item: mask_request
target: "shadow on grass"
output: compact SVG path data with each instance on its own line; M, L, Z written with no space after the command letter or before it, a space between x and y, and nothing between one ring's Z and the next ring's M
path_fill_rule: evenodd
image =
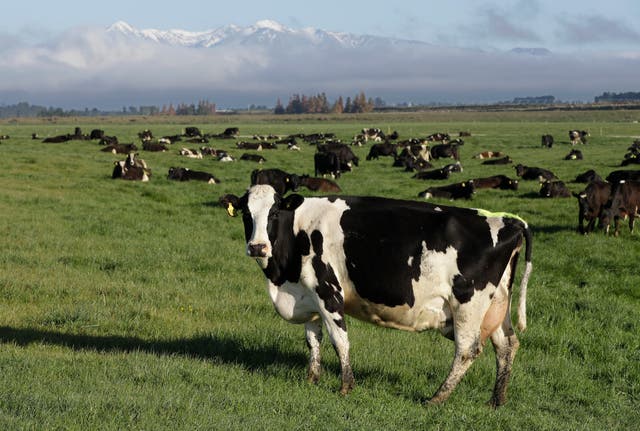
M240 365L249 371L267 375L281 375L282 367L299 370L306 377L305 369L308 363L307 353L285 352L275 344L269 345L262 344L251 345L250 341L244 342L235 338L212 335L208 336L199 336L187 339L147 340L136 337L69 334L53 331L28 328L14 328L0 325L0 343L13 343L20 346L26 346L36 343L41 343L60 346L79 351L94 351L103 353L116 352L120 353L141 352L157 355L168 356L180 355L185 357L208 360L218 363ZM398 374L375 368L365 366L357 371L357 377L363 381L371 378L377 380L382 378L395 386L401 386L402 379ZM340 368L336 361L322 364L327 378L339 378Z
M239 364L252 371L266 369L269 365L278 364L294 367L302 367L307 365L307 356L301 353L285 353L275 345L267 346L263 345L253 346L235 339L216 336L199 336L187 339L147 340L135 337L68 334L54 331L25 328L15 328L0 326L0 343L14 343L21 346L25 346L35 343L42 343L62 346L75 350L93 350L99 352L142 352L159 355L181 355L188 357L211 360L224 363Z

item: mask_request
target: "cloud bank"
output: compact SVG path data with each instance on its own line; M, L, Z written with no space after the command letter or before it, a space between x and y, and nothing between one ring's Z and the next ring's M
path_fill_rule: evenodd
M471 50L423 43L403 43L383 39L356 47L321 44L312 45L284 41L277 43L238 43L202 48L176 46L114 35L102 30L79 28L67 32L46 44L32 45L0 33L0 103L8 104L20 101L69 108L97 107L101 109L119 109L123 106L191 102L206 98L222 107L241 107L251 103L273 106L278 97L285 101L293 93L312 94L324 91L329 97L350 96L362 90L371 97L380 96L388 102L415 102L485 103L518 97L551 94L562 100L589 100L604 91L638 91L637 71L640 61L639 52L579 52L575 54L530 55L510 52ZM519 29L496 13L486 13L493 32L507 34L515 40L530 43L537 41L537 35ZM610 29L610 37L637 38L638 34L628 27ZM576 35L584 21L571 21L566 24L576 27L566 34Z

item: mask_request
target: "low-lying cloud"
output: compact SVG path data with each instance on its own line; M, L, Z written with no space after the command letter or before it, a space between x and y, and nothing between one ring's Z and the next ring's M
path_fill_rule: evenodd
M507 52L488 52L417 43L407 44L386 42L358 48L327 46L236 45L205 48L187 48L129 39L90 29L75 29L46 44L34 45L18 43L0 34L0 103L8 104L26 100L31 103L69 108L96 107L103 109L118 109L123 106L188 102L207 99L223 107L240 107L252 103L273 105L278 97L285 101L293 93L310 94L325 92L331 100L339 95L351 96L360 90L373 97L379 96L390 102L454 102L465 103L509 100L515 97L551 94L562 100L589 100L604 91L637 91L637 74L640 58L637 52L611 53L587 53L537 56ZM521 34L521 40L535 40L535 35ZM620 33L633 38L633 33Z

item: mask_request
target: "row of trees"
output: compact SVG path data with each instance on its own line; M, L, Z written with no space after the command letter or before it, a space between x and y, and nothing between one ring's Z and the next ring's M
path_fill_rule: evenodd
M359 113L370 112L376 107L384 106L384 102L379 98L374 99L366 97L365 92L361 92L352 98L348 96L345 101L341 95L333 104L330 104L325 93L310 96L297 94L291 96L288 103L285 108L278 97L274 111L275 114L292 114L315 113Z
M608 92L603 92L603 94L594 98L595 103L602 102L640 102L640 92L626 92L622 93Z

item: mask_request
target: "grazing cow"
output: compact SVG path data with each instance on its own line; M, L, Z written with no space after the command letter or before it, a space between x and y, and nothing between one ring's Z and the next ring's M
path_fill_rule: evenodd
M600 225L605 227L607 234L609 231L609 225L612 218L614 222L614 236L619 236L619 221L621 217L629 217L629 224L630 232L633 233L634 225L634 221L636 217L640 217L640 181L622 181L612 186L611 198L601 213L600 218Z
M552 147L554 143L554 139L552 135L548 134L543 134L541 137L541 141L542 147L551 148L553 148Z
M385 136L382 130L378 128L363 128L361 132L364 138L365 142L371 139L372 140L376 142L381 142L385 137Z
M571 197L571 192L562 181L556 180L550 181L548 180L541 183L539 194L541 197L554 198L564 198Z
M301 175L300 178L300 185L303 186L312 191L316 191L332 193L339 193L342 191L338 184L328 179L322 178L314 178L307 175Z
M473 179L474 189L480 189L489 188L505 190L518 190L518 180L511 179L504 175L489 176L491 177L477 178Z
M496 159L492 159L486 160L481 163L484 165L502 165L509 164L513 163L513 160L508 156L504 156L504 157Z
M564 160L583 160L583 155L581 151L577 149L571 149L571 150L564 158Z
M587 234L593 231L596 220L600 219L602 211L609 200L611 196L611 183L600 181L593 181L588 184L583 192L574 195L578 200L579 213L578 216L578 231L582 234ZM584 226L585 219L587 223L586 229Z
M192 180L208 182L206 183L211 184L217 184L221 181L215 177L211 174L207 172L199 171L195 171L188 168L178 167L171 167L168 172L168 179L172 180L181 181L188 181Z
M287 321L304 324L307 344L310 351L308 381L317 382L321 373L320 346L323 325L327 331L340 361L342 394L350 393L355 383L349 357L349 345L345 314L385 327L417 332L434 328L455 342L455 353L450 372L429 402L436 404L447 400L467 370L482 351L486 340L490 339L496 353L496 379L490 404L495 407L505 404L507 387L519 342L511 323L510 305L518 257L525 243L525 270L521 280L518 327L522 332L526 327L526 290L531 271L531 232L526 222L518 217L504 213L496 214L483 210L449 207L420 202L370 197L327 197L305 198L295 193L283 199L269 185L252 186L242 197L227 194L219 199L231 216L241 210L246 240L246 254L255 259L265 274L269 294L277 313Z
M317 145L318 152L331 152L337 155L340 166L340 170L343 172L347 171L351 171L353 166L359 166L359 158L355 155L353 151L348 145L340 143L331 142L321 145Z
M243 153L240 158L240 160L249 161L258 163L262 164L262 163L266 162L266 160L263 156L255 154Z
M529 167L519 164L514 167L516 171L516 175L521 178L525 180L537 180L541 182L545 180L554 180L558 178L550 171L542 168L534 167Z
M397 144L392 144L388 142L378 144L374 144L372 145L368 154L366 157L366 160L378 159L381 156L397 156Z
M412 178L424 180L437 180L448 179L450 175L450 170L439 168L441 169L437 169L426 171L421 171L412 176Z
M334 178L338 179L341 174L341 164L339 158L337 154L333 152L318 152L314 154L314 168L315 176L322 175L330 174Z
M202 153L198 150L194 150L186 148L183 147L179 152L179 155L188 157L189 158L202 159L203 157Z
M471 199L475 191L473 180L469 180L464 182L456 183L444 186L438 186L430 187L418 194L418 197L426 199L435 198L443 198L451 200L458 199Z
M575 178L574 182L579 183L588 183L596 181L603 182L604 180L597 174L595 170L591 169L590 169L581 174L577 175L576 180Z
M572 130L568 132L569 134L569 138L572 145L574 145L579 142L583 144L587 144L587 138L590 134L586 131Z
M127 144L114 144L108 145L100 149L100 151L105 152L110 152L114 154L128 154L131 152L139 150L136 145L132 143Z
M431 158L435 159L444 158L452 158L456 160L460 160L458 148L459 144L446 143L448 144L442 144L434 145L430 150L430 154Z
M502 157L505 155L501 152L497 151L484 151L473 156L474 159L488 159L493 158Z
M291 174L279 169L271 169L259 170L257 169L252 171L250 179L251 179L251 185L263 184L267 184L273 187L279 195L283 195L290 191L297 191L300 184L300 180L299 176L295 174Z
M618 170L612 172L606 177L606 181L610 182L612 184L617 184L622 181L640 181L640 170Z

